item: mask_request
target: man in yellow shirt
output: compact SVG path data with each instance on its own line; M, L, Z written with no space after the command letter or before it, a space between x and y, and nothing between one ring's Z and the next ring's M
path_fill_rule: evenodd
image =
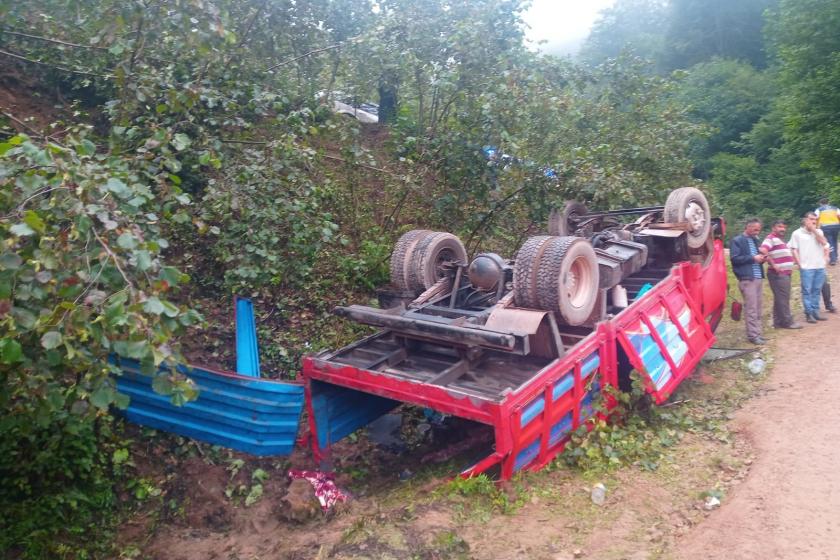
M840 210L836 207L829 204L829 199L825 197L820 199L820 207L814 212L817 216L817 227L822 230L830 246L830 265L836 265L838 257L838 250L837 246L838 238L838 233L840 233Z

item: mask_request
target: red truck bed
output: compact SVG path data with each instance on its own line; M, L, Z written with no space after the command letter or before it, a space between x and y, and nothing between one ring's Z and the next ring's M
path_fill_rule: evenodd
M644 269L625 281L632 303L616 315L589 328L566 328L561 334L566 354L554 359L494 351L484 353L479 364L468 371L459 370L457 356L445 346L420 338L408 346L396 343L400 333L386 330L329 354L305 358L303 366L312 451L318 460L327 458L332 444L404 402L492 426L495 440L493 452L461 473L470 477L496 466L505 480L521 469L538 470L562 451L571 433L596 412L593 407L605 386L615 387L635 369L645 376L647 388L658 404L664 401L693 370L714 339L713 332L722 315L726 293L726 274L722 240L714 240L714 253L705 266L683 261L666 270ZM652 288L636 298L643 284L652 284ZM615 405L608 397L603 402L607 409Z

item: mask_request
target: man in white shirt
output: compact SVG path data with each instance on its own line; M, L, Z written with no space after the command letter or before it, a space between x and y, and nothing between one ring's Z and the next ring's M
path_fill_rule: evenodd
M829 253L830 247L823 233L817 226L817 217L815 213L809 211L802 220L802 226L793 233L788 245L792 251L794 259L800 271L802 298L807 322L812 323L825 319L819 315L820 297L822 287L825 280L825 267L829 260Z

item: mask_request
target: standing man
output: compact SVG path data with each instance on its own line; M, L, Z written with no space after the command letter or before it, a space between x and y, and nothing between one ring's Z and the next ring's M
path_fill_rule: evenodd
M820 206L815 212L817 219L817 225L823 232L830 246L830 260L829 264L835 266L838 258L838 250L837 246L838 238L838 233L840 233L840 210L836 207L829 204L829 199L824 197L819 200Z
M826 273L826 278L822 288L822 296L825 308L830 313L837 313L837 308L832 302L830 280L828 273Z
M730 243L730 259L734 273L738 280L739 288L744 298L745 320L747 337L750 342L757 345L765 344L766 340L762 336L761 310L762 300L762 281L764 277L763 264L765 260L765 256L759 252L759 244L757 236L761 230L761 222L756 218L751 218L746 223L743 233L733 238Z
M773 296L773 324L775 328L801 329L802 325L796 323L793 319L790 308L791 279L794 262L791 250L784 241L786 230L786 223L782 220L777 220L773 223L771 233L764 239L758 251L766 257L766 261L769 265L767 271L767 277Z
M789 244L795 261L800 270L802 298L807 322L812 323L827 319L819 315L820 294L825 278L825 266L829 259L829 253L830 247L822 232L817 226L817 217L815 213L810 212L804 216L801 227L792 234Z

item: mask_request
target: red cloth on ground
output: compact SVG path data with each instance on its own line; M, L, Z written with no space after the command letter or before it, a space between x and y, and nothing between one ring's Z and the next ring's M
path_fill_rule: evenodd
M288 471L288 476L292 479L302 478L310 482L314 488L315 494L321 505L323 511L326 512L338 502L346 502L349 496L343 492L335 485L334 478L334 473L326 473L317 471L299 470L292 469Z

